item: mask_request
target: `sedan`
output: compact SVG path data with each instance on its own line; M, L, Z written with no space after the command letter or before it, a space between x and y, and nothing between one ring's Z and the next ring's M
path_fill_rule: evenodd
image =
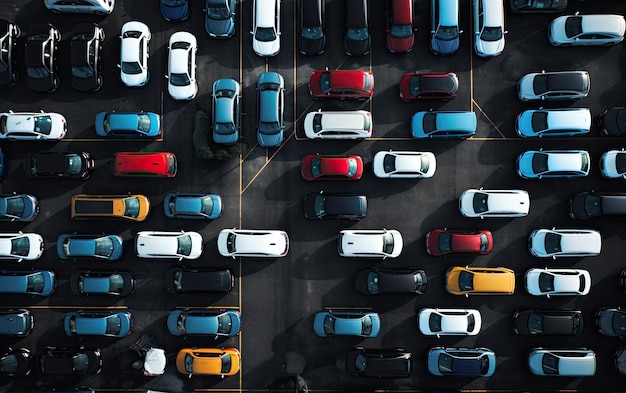
M196 62L197 42L194 35L185 31L180 31L171 35L168 48L169 52L168 59L168 73L166 77L168 81L168 92L173 99L178 100L189 100L194 99L198 91L198 87L196 79Z
M223 337L232 337L239 334L241 326L241 317L239 311L233 310L183 309L185 310L174 310L168 315L167 322L167 326L170 334L177 336L198 335L213 335L217 339Z
M342 310L333 311L329 310L316 313L313 325L314 330L317 336L322 337L330 337L340 335L345 336L376 337L380 330L380 319L378 314L373 312Z
M57 178L78 179L85 180L89 178L95 166L95 161L89 153L85 152L76 153L74 152L44 152L29 154L24 160L24 169L28 177L37 178Z
M426 234L426 250L429 255L437 256L454 255L487 255L492 251L493 245L493 237L491 232L487 230L450 230L445 228L443 229L436 229L431 231Z
M386 0L386 31L387 35L386 40L386 48L393 53L401 53L410 52L413 48L415 36L414 32L417 30L414 25L414 13L412 0Z
M61 34L59 30L51 24L34 24L31 28L24 47L26 71L26 82L29 89L38 92L54 92L60 85L60 81L57 70L58 66L57 59L58 44L61 40Z
M587 97L590 87L590 80L588 72L584 71L563 71L549 72L543 71L539 73L530 73L521 78L518 84L518 98L523 102L535 101L574 100Z
M587 295L591 287L591 276L588 271L579 269L555 268L531 268L526 273L524 277L525 286L528 293L535 296L545 296L547 297L556 296Z
M0 140L60 140L67 134L67 123L65 117L59 113L39 112L16 112L10 111L6 113L0 113Z
M578 12L574 15L566 15L555 18L550 24L548 28L548 39L551 45L556 46L609 46L619 43L623 40L626 29L626 21L622 15L601 14L585 15L579 15Z
M411 118L411 134L413 138L420 139L426 139L430 138L437 139L465 139L473 136L476 132L477 120L474 112L466 111L422 111L414 114Z
M603 111L599 116L600 130L601 134L608 136L622 136L626 135L626 107L613 107Z
M603 307L596 311L595 316L595 323L596 327L600 333L606 336L623 338L626 337L626 311L618 307Z
M601 173L604 177L612 179L620 179L618 178L626 179L626 152L623 148L620 150L611 150L606 152L602 154L600 161L600 167Z
M235 348L195 348L184 348L179 351L176 357L176 367L178 372L189 376L198 375L211 375L224 377L234 375L239 372L241 365L241 356L239 351Z
M136 236L135 248L137 256L143 258L173 258L181 261L184 259L198 259L202 253L203 245L202 235L196 232L190 231L169 232L163 231L139 231Z
M210 38L226 39L233 36L235 32L235 22L236 0L206 0L205 7L206 16L205 21L205 28Z
M346 370L350 375L375 378L406 378L410 376L412 368L412 354L402 348L388 349L379 349L359 347L355 347L346 353Z
M554 13L563 12L567 8L568 2L567 0L510 0L510 7L512 12L517 13Z
M0 233L0 259L6 259L13 260L17 262L21 262L24 260L34 260L40 258L43 252L45 246L42 238L39 234L33 233L22 233L21 231L17 233Z
M160 0L160 8L161 14L165 20L173 22L177 22L186 20L189 15L189 4L188 0Z
M361 270L357 275L356 282L356 287L359 292L364 295L370 295L392 293L401 293L424 294L426 290L428 281L426 273L424 270L409 268L402 269L396 268L391 268L375 267Z
M516 161L516 170L519 177L526 179L568 179L584 177L588 175L590 168L590 156L588 152L583 150L531 150L520 154Z
M361 178L363 171L363 162L361 157L357 155L340 156L336 155L311 155L304 156L301 163L301 171L302 177L306 180L357 180Z
M92 258L110 261L118 260L122 257L123 245L123 238L118 235L94 234L80 234L74 233L72 234L63 234L58 237L57 242L57 253L59 258L64 260L86 258Z
M580 229L553 229L538 229L533 231L528 238L528 245L531 255L538 257L546 257L555 259L559 257L578 257L595 256L599 255L601 250L602 240L600 233L594 230Z
M0 87L9 87L14 86L18 79L17 61L16 50L19 38L21 34L21 30L18 25L8 20L0 19Z
M417 319L418 328L422 334L429 336L464 335L462 336L473 335L477 335L481 329L482 321L481 315L479 311L474 309L450 309L428 308L424 308L419 311Z
M153 138L160 137L162 133L160 115L152 112L113 112L101 112L96 115L95 120L95 129L97 135L107 137L130 138Z
M365 218L367 214L367 196L359 194L350 194L324 193L323 191L319 193L306 194L304 198L304 216L308 219L315 219L319 220L326 219L344 219L359 220Z
M142 86L148 83L150 76L148 69L149 45L151 38L151 33L149 27L142 22L134 21L129 21L122 26L120 35L121 41L120 62L119 67L121 72L120 75L122 81L126 86L133 87L137 87Z
M100 350L98 349L79 347L81 348L64 348L46 347L43 351L38 354L39 367L42 374L47 375L60 375L58 374L71 375L98 374L101 370L103 364Z
M217 194L193 193L185 193L178 192L167 194L164 199L164 213L169 218L214 220L222 216L223 205L221 196Z
M11 194L0 194L0 221L6 221L31 222L37 218L39 211L39 204L38 200L35 196L27 194L18 194L15 193Z
M220 79L214 82L212 92L212 135L214 143L227 144L233 144L238 142L240 138L240 118L241 104L240 85L235 79Z
M31 334L34 327L34 318L28 309L0 309L0 335L7 337L25 337Z
M528 192L523 190L487 190L481 189L469 189L463 192L459 198L459 208L462 215L466 217L481 218L503 218L522 217L528 215L530 204L530 198Z
M403 151L379 151L374 156L372 166L374 175L379 178L429 178L433 176L436 170L436 160L435 155L431 152Z
M3 351L0 351L0 376L25 376L30 374L33 362L31 352L25 348L18 348L16 349L8 348Z
M522 137L566 137L585 134L589 133L591 126L591 111L587 108L563 108L561 109L549 109L527 110L521 113L516 119L516 134Z
M73 34L71 40L70 46L71 52L70 58L71 62L71 84L73 88L79 91L97 91L101 88L103 83L102 68L102 53L105 36L104 29L96 23L82 23L75 26L72 30Z
M226 268L198 269L191 269L175 267L171 267L166 270L164 277L166 291L170 293L230 293L235 284L235 277L232 271Z
M278 72L265 72L258 76L256 87L257 91L257 112L258 116L257 129L257 141L261 147L274 147L278 146L283 142L284 122L284 79Z
M597 217L615 217L626 216L626 193L597 192L594 191L590 192L580 192L570 197L570 209L569 216L573 219L585 220Z
M429 350L427 358L427 365L429 373L438 376L487 377L492 376L496 368L496 357L494 352L487 348L457 348L435 347Z
M504 6L502 0L473 0L474 41L474 50L477 55L481 57L492 57L500 55L503 51L505 46L505 35L507 32L504 28Z
M596 356L594 352L585 348L569 349L553 349L535 348L528 354L528 363L530 371L534 374L540 376L586 377L595 375L596 369Z
M129 272L111 272L97 271L81 270L73 272L70 278L70 288L73 294L86 296L93 295L107 295L121 297L127 296L134 292L135 280L133 274Z
M581 334L583 327L583 316L581 311L577 310L563 310L559 309L551 310L526 309L516 311L513 315L513 329L516 334L523 336L558 335L572 335L576 336Z
M374 76L371 71L353 70L315 70L312 74L309 81L309 90L311 97L315 99L322 98L332 98L344 100L358 100L363 101L372 97L374 86Z
M417 100L436 100L447 101L456 97L459 85L458 77L454 72L444 73L421 73L416 71L405 73L402 77L399 84L400 98L406 102Z
M67 336L92 336L123 337L127 336L131 334L132 322L132 316L130 312L124 311L115 312L113 311L73 311L66 314L64 320L64 329Z

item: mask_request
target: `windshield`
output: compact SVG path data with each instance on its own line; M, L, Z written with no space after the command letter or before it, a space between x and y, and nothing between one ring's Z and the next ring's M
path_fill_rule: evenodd
M142 68L140 63L138 62L122 62L121 67L123 73L128 74L139 74L142 72Z
M183 235L178 237L177 242L178 246L177 247L177 254L189 256L191 253L192 245L192 241L190 236L188 235Z
M277 38L276 33L273 28L269 27L258 27L255 34L255 38L259 41L264 41L266 42L273 41Z
M313 40L322 38L324 34L324 32L321 26L317 26L319 27L303 27L301 32L301 36L306 39Z
M11 239L11 254L19 256L28 256L30 249L30 245L29 238L25 236Z
M390 30L390 34L392 37L399 38L406 38L410 37L413 33L411 24L406 24L402 25L392 25Z
M125 208L124 215L128 217L134 218L138 217L140 208L140 203L138 198L134 197L130 198L127 198L124 200L125 204Z
M108 257L112 255L113 251L113 243L111 239L107 237L103 237L101 238L95 239L95 255L106 257Z
M346 30L346 39L358 41L365 40L369 37L369 34L367 28L351 28Z
M74 155L70 155L66 156L67 160L67 167L66 172L70 174L77 174L81 173L82 165L82 161L78 155L72 154Z
M485 27L482 32L480 38L484 41L497 41L501 39L503 35L502 33L502 29L499 27Z
M458 35L458 30L457 26L440 26L435 36L438 40L448 41L456 39Z

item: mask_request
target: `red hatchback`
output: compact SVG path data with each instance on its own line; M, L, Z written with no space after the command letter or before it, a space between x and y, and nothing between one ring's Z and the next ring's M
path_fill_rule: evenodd
M387 49L393 53L409 52L413 49L414 41L414 31L416 30L413 25L413 0L386 0L387 9L386 20L387 18L386 34L387 32L386 45Z
M363 162L360 156L356 155L345 156L325 155L308 155L303 158L301 166L301 174L305 180L357 180L361 178L363 171Z
M459 84L457 75L453 72L447 73L430 73L408 72L403 75L400 81L400 96L403 101L423 100L422 99L447 101L456 97Z
M436 229L426 234L426 251L431 255L436 256L440 256L452 254L477 255L486 255L490 253L493 247L493 238L491 232L487 230L458 230Z
M372 97L374 86L374 78L373 73L369 71L353 70L318 70L314 71L310 78L309 87L310 94L314 99L323 98L331 98L355 100L365 100Z

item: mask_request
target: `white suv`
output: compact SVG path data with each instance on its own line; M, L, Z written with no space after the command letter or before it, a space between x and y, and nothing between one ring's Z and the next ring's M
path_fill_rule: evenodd
M220 231L217 242L219 253L224 256L235 258L238 256L257 257L266 257L273 258L286 256L289 248L289 239L287 233L281 230L255 230L237 229L233 228Z
M598 231L586 229L553 229L538 229L533 231L530 235L528 241L529 250L532 255L538 257L546 257L555 259L558 257L575 257L596 256L600 254L602 242L601 236Z
M253 28L251 32L253 36L253 40L252 44L254 52L258 55L264 57L269 57L277 55L280 50L280 0L254 0L253 9Z
M527 216L530 206L530 199L527 191L519 190L485 190L481 189L469 189L463 192L459 198L459 208L462 215L466 217L481 218L506 218Z
M184 259L198 259L202 253L203 243L202 236L196 232L188 232L182 231L176 232L154 231L139 231L136 236L136 253L138 257L147 258L175 258L181 261Z
M395 230L379 229L381 230L343 230L339 232L337 244L339 255L346 257L361 257L394 258L399 256L403 247L403 239L399 231Z
M504 49L505 44L504 15L504 8L502 0L473 0L474 26L474 48L477 55L483 57L491 57L499 55Z

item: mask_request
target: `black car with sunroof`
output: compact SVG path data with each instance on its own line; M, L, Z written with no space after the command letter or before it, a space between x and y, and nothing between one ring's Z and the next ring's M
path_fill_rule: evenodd
M95 166L95 162L89 153L85 152L42 152L30 154L24 159L24 169L28 177L39 178L65 178L88 179L90 176Z
M14 23L8 20L0 19L0 87L8 87L12 86L17 82L18 78L16 50L18 38L21 34L20 28Z
M358 272L356 280L356 288L361 294L368 295L391 293L403 293L422 294L426 291L428 279L424 270L409 268L387 268L376 267L364 269Z
M71 84L74 89L81 91L96 91L100 89L103 83L102 70L102 48L105 37L104 29L96 23L82 23L75 26L72 31L73 33L70 44L71 54L70 58L71 62Z
M58 44L61 39L61 34L59 30L51 24L36 24L31 26L24 48L26 71L26 81L29 89L39 92L53 92L59 87L60 83L57 68L57 58Z
M626 193L612 192L580 192L572 196L569 203L570 209L569 215L572 219L587 220L595 217L606 216L613 217L622 216L626 217Z
M101 351L98 349L79 347L81 348L64 348L46 347L39 353L38 358L40 373L46 375L76 375L95 374L99 373L102 367L102 362Z

